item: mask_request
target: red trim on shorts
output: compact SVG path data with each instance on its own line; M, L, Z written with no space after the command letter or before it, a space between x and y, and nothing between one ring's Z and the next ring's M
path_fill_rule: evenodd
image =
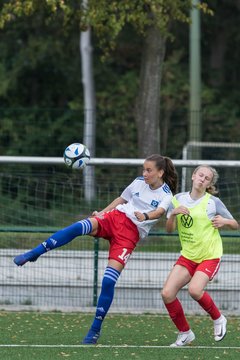
M204 260L200 263L197 263L189 259L188 259L181 255L176 262L175 265L177 264L186 267L192 277L195 273L196 271L200 271L205 273L209 278L211 281L217 273L220 267L220 263L221 259L220 258L214 259Z

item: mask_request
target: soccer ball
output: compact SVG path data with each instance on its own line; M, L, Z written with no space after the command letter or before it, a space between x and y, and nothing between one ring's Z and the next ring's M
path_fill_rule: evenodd
M64 154L63 155L64 161L67 167L74 169L82 169L89 163L90 159L90 153L87 147L84 145L80 143L72 143L64 150Z

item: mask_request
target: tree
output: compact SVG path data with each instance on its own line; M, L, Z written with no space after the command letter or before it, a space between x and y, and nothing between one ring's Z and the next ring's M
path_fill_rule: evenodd
M140 0L136 1L130 0L113 1L105 0L89 0L87 10L82 8L80 1L68 0L27 0L23 1L13 0L10 2L2 2L2 6L0 14L0 27L4 27L6 23L13 21L17 16L28 16L33 13L38 11L44 6L47 10L47 16L46 21L52 21L55 15L61 13L65 24L78 19L81 31L91 25L94 33L98 38L100 46L103 50L103 58L108 56L110 52L117 46L118 38L123 29L128 25L132 26L142 39L141 68L139 79L138 93L135 103L135 118L138 131L138 141L139 157L144 157L151 153L159 152L160 146L160 98L162 71L162 66L164 59L166 41L171 38L171 24L177 21L185 23L189 23L189 12L192 2L191 0L181 1L183 0ZM201 7L206 10L206 5L202 3Z
M135 117L138 133L138 154L141 159L152 153L160 152L160 97L162 70L162 65L164 60L166 40L171 36L169 29L171 21L178 20L185 22L189 22L189 10L191 5L191 1L182 2L177 0L165 1L158 0L146 1L142 0L138 1L125 0L120 2L104 0L99 1L93 0L89 2L89 11L87 15L90 19L90 23L96 31L100 39L101 46L105 49L105 53L116 46L119 34L126 24L131 24L142 38L141 66L139 79L138 94L135 103Z

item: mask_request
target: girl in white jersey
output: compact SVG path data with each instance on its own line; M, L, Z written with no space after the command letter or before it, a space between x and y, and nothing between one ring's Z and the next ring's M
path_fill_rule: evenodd
M166 212L171 202L172 194L176 193L177 181L177 174L172 162L169 158L154 154L145 159L143 166L143 176L136 179L122 192L121 196L117 198L105 208L99 212L94 211L93 216L87 219L77 222L66 228L59 231L35 248L14 258L15 265L21 266L30 261L36 261L39 256L49 251L64 245L73 240L75 237L88 234L93 236L107 239L110 244L108 263L103 277L101 293L98 300L96 314L90 330L84 339L82 344L96 344L100 335L102 323L111 305L113 298L115 285L126 263L139 240L147 236L152 226L159 220L151 216L151 212L157 211L160 217Z
M192 188L190 192L181 193L176 195L173 199L168 211L166 227L168 232L174 231L177 225L182 248L181 255L168 276L162 290L162 297L171 318L179 332L176 342L169 346L183 346L188 344L194 340L195 336L190 327L184 314L182 306L177 297L177 293L188 283L188 291L191 296L211 317L214 323L214 337L215 341L219 341L223 339L226 333L226 328L227 320L220 312L216 305L209 294L204 289L209 281L213 279L219 268L222 251L222 241L218 229L228 225L232 229L238 229L238 223L232 216L220 199L212 195L216 193L214 185L217 181L218 175L215 169L208 166L203 165L196 168L192 175Z

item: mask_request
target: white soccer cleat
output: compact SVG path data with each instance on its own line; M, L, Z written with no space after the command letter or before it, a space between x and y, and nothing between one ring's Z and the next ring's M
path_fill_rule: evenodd
M176 342L170 345L170 347L179 347L187 345L191 343L195 338L195 336L191 329L190 331L184 332L179 332Z
M226 327L227 323L227 320L222 314L221 317L218 319L214 321L214 337L215 341L221 341L225 336L227 331Z

